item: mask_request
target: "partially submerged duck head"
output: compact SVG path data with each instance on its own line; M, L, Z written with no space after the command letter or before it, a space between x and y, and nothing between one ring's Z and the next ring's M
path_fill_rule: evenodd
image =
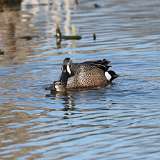
M53 86L53 90L57 91L58 92L65 92L66 90L67 83L68 79L71 75L72 73L70 67L70 66L72 62L73 61L69 58L65 58L63 62L62 68L62 72L60 78L60 80L58 81L54 81Z
M60 92L65 92L66 91L66 87L63 83L59 81L55 81L53 86L55 91Z

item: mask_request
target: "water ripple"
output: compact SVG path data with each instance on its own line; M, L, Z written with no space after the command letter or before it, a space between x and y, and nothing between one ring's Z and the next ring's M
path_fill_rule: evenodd
M3 8L3 12L0 12L0 49L5 52L0 57L0 131L0 155L1 159L59 159L71 160L78 159L84 160L93 159L117 159L122 160L127 159L134 160L147 159L158 160L160 156L159 149L160 151L159 135L160 125L159 121L160 117L159 107L160 79L159 32L160 18L159 10L160 2L156 0L150 1L119 1L115 0L107 1L102 0L98 1L81 0L77 6L74 2L68 1L56 0L46 4L36 4L31 1L29 2L24 0L21 6L21 10L16 10L9 8ZM44 89L46 85L59 78L62 61L66 57L70 57L76 62L94 59L101 59L105 58L111 60L113 68L120 76L112 85L104 88L88 90L67 92L67 94L52 94ZM57 22L60 26L63 34L71 34L75 32L83 37L78 41L71 40L62 42L60 47L56 44L55 33ZM93 40L93 33L96 33L96 40Z

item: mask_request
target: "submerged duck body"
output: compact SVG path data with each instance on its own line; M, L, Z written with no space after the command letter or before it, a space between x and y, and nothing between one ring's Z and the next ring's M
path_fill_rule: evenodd
M62 71L60 78L60 80L55 82L53 86L56 91L62 91L70 89L76 89L91 88L102 87L107 85L111 83L113 79L117 78L118 76L114 71L108 70L111 66L109 65L110 61L106 60L107 59L92 61L87 61L80 63L72 63L72 60L69 58L65 58L63 62Z

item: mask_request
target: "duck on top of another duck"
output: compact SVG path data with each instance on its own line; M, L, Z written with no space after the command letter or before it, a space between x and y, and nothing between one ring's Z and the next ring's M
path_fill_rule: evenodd
M111 83L114 79L118 77L118 75L113 71L108 69L112 66L109 65L110 63L111 62L105 59L101 60L86 61L81 63L73 63L71 59L69 58L65 58L63 62L62 68L62 72L59 80L54 82L53 85L52 90L61 91L63 91L73 89L93 88L99 87L103 87Z

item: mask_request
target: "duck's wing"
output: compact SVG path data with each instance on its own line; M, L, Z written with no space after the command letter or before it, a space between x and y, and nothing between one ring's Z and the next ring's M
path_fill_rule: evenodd
M89 61L82 62L85 64L92 65L97 67L105 71L109 71L107 70L112 66L109 65L111 62L105 59L101 60Z
M109 63L111 62L105 59L102 60L99 60L87 61L80 63L71 63L69 67L70 73L67 71L67 65L65 64L63 64L62 68L62 72L60 77L60 81L64 83L65 84L67 84L68 78L73 76L77 74L79 74L80 71L83 66L89 66L87 67L93 66L97 66L95 67L102 69L105 73L105 71L109 71L108 70L111 66L107 64L111 64Z
M71 73L70 77L75 75L75 74L79 73L80 69L81 63L74 63L70 66L71 72Z
M88 63L100 64L107 65L111 63L111 62L105 59L101 60L98 60L86 61L82 63L87 63L90 64Z

